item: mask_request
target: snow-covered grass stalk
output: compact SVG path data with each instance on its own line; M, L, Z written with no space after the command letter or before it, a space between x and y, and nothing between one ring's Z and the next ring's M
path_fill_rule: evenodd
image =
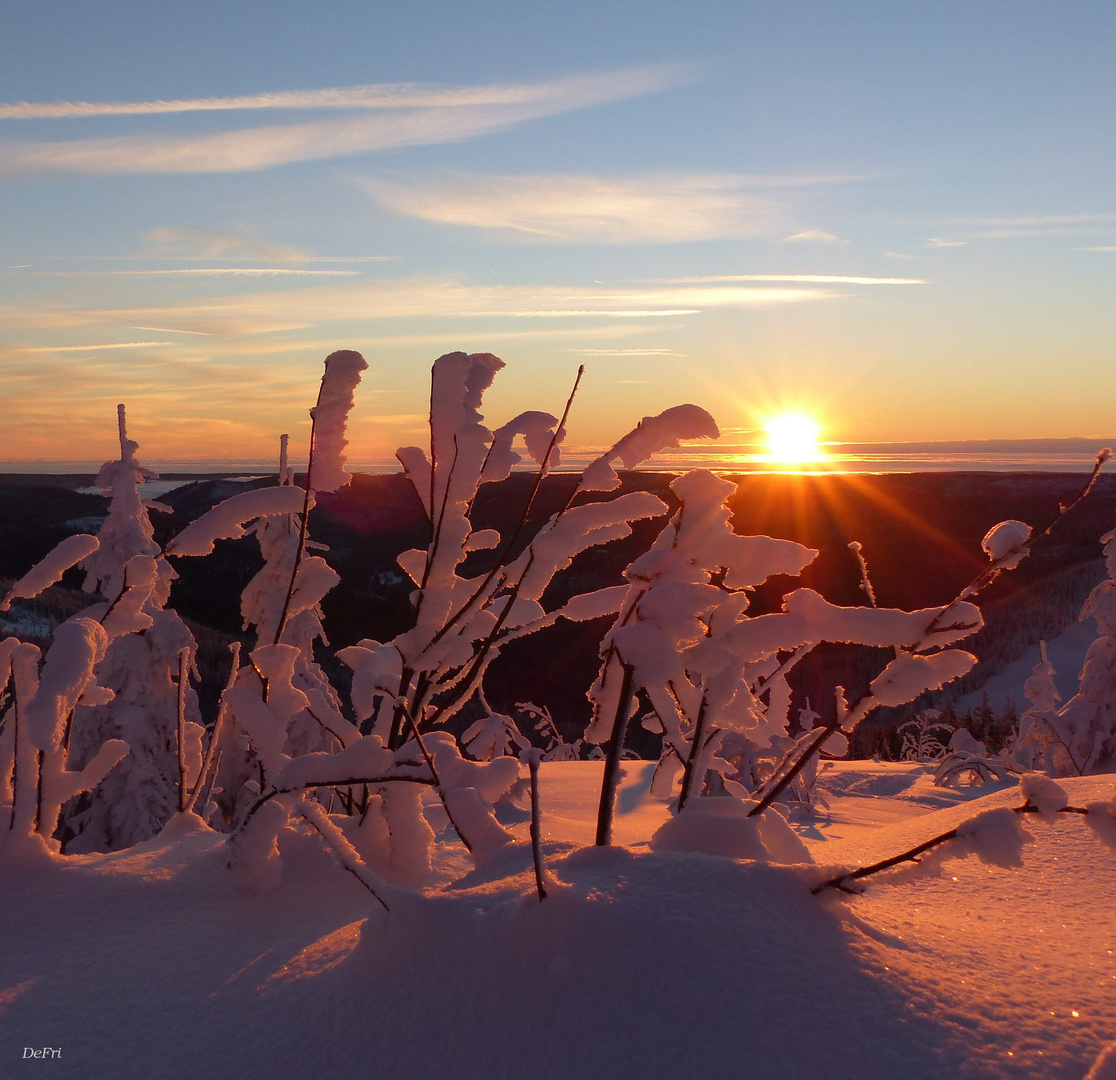
M309 513L313 505L315 492L331 492L348 483L351 477L345 468L346 430L348 415L354 405L354 391L368 365L361 353L349 350L339 350L327 356L316 405L310 410L311 427L306 486L299 526L297 549L293 560L285 598L276 625L273 643L278 644L283 636L306 548ZM287 436L283 436L281 444L280 485L287 479Z

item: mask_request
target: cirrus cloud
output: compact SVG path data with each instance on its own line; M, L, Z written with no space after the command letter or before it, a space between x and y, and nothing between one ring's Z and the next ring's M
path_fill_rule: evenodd
M725 238L773 236L784 230L790 217L784 189L848 179L844 177L769 177L734 174L682 172L655 172L629 176L582 174L486 175L447 174L404 182L369 176L360 181L375 200L389 210L425 221L492 230L548 242L610 244L690 242Z
M198 111L222 113L235 110L324 108L345 110L346 116L333 119L242 128L203 134L140 134L52 141L0 141L0 171L11 173L56 172L107 174L176 174L254 171L289 163L340 157L380 150L460 141L508 129L531 120L644 95L679 84L687 70L677 65L657 65L562 77L533 83L396 92L390 87L362 87L174 102L19 104L0 107L0 118L66 116L145 115Z

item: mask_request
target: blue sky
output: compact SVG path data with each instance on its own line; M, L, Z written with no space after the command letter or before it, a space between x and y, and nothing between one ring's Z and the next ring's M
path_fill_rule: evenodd
M127 401L133 433L151 459L268 458L280 431L304 433L322 357L336 347L360 348L370 361L353 428L354 457L373 462L421 436L427 368L445 350L494 351L509 363L489 400L492 421L525 407L559 411L579 362L588 368L569 436L576 445L607 444L639 416L690 399L716 414L729 446L746 444L768 416L792 407L815 415L829 439L858 441L1106 436L1115 430L1116 208L1112 118L1116 93L1116 8L1106 3L659 4L11 3L0 9L0 386L4 404L0 459L100 459L112 452L115 401Z

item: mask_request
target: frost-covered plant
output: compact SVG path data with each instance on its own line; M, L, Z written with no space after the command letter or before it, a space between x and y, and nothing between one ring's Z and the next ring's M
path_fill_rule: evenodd
M185 528L167 549L175 555L206 555L217 538L240 536L252 520L264 550L265 567L245 592L244 610L262 640L221 702L228 723L221 737L248 744L257 775L240 778L235 815L241 822L234 847L258 872L240 876L247 881L271 874L274 835L310 798L337 799L352 817L342 830L369 865L399 880L420 880L428 870L432 833L422 809L422 786L433 787L457 833L480 861L513 838L494 817L493 804L518 781L518 764L504 753L523 738L512 721L484 706L483 679L503 644L565 619L579 621L616 613L626 590L621 587L577 595L556 610L546 611L540 601L552 578L588 547L630 535L633 521L662 515L667 507L653 495L639 491L602 502L594 493L612 491L620 484L611 462L630 466L682 439L717 435L712 419L695 406L680 406L645 420L589 467L573 495L525 544L519 543L542 480L557 463L572 395L561 420L544 412L525 412L493 431L482 424L482 396L504 363L490 354L453 353L438 359L432 373L429 450L405 447L397 453L426 513L431 535L426 549L404 552L398 562L414 582L412 628L388 642L366 639L337 654L353 671L352 699L359 729L342 718L326 684L315 684L310 645L321 632L317 604L336 578L323 561L306 555L307 515L317 483L313 453L300 517L297 490L286 484L234 497ZM506 478L521 459L513 444L521 436L538 469L533 490L511 535L472 528L471 510L480 486ZM476 760L468 761L452 736L436 730L475 698L487 714L466 732L463 742ZM294 736L299 719L308 717L336 743L316 746ZM490 552L488 569L470 575L465 563L473 552ZM332 425L343 424L346 409L336 409ZM225 766L220 783L227 786L230 769ZM341 460L330 480L341 478Z
M946 755L949 740L955 729L953 725L942 720L942 712L937 709L923 709L912 719L899 726L897 732L902 740L900 756L901 761L924 762L937 761Z
M154 541L149 509L167 509L140 496L138 485L157 476L136 461L137 444L126 436L124 405L117 407L121 457L102 466L96 481L110 498L109 512L97 537L82 534L65 539L13 587L3 602L5 609L14 597L34 597L77 563L86 570L85 592L100 592L107 600L90 606L60 626L44 660L41 685L37 681L38 661L24 647L16 650L12 671L18 708L13 705L13 823L27 820L19 805L28 788L18 775L30 776L30 759L22 760L17 744L22 716L32 716L63 701L57 694L48 708L42 688L66 671L71 681L65 700L65 715L29 725L23 748L36 744L42 756L34 763L37 791L34 829L53 837L63 805L61 833L72 851L112 850L152 837L183 803L202 756L196 696L187 684L196 647L192 636L176 613L165 608L174 574Z
M943 654L933 652L936 634L963 626L972 611L980 615L969 601L1006 571L1016 568L1027 556L1036 541L1049 534L1062 518L1090 494L1104 465L1112 456L1112 451L1106 447L1098 454L1089 478L1075 499L1070 504L1061 504L1046 527L1036 533L1027 523L1012 520L1001 522L988 531L981 545L990 562L949 604L933 611L914 640L893 646L894 658L852 705L846 708L839 706L835 719L824 725L796 758L766 790L762 797L750 811L751 816L760 814L777 799L798 774L821 749L830 734L844 728L851 730L877 706L903 704L917 696L917 690L904 697L918 681L917 673L929 674L926 664L934 665ZM940 686L947 678L927 684ZM865 591L872 597L869 585L865 584ZM979 629L979 622L968 632Z
M0 740L0 805L7 809L7 832L0 827L0 842L19 845L37 837L46 848L57 849L55 835L62 806L70 799L97 786L128 753L128 745L117 739L108 740L82 768L71 768L69 741L75 707L80 703L102 703L111 699L111 692L97 684L94 670L108 648L108 637L102 625L80 614L60 626L44 659L38 647L9 637L0 643L0 684L9 689Z
M545 740L541 761L570 761L580 759L583 741L580 737L571 743L566 741L554 721L548 708L538 706L530 702L516 703L516 710L525 717L527 722L531 723L536 734Z
M893 647L896 656L872 684L873 705L898 705L967 671L976 658L946 646L980 628L979 610L960 600L946 619L942 608L912 612L875 608L841 608L806 588L787 594L780 612L752 617L748 615L749 592L775 574L797 576L818 552L790 541L734 534L725 502L736 486L703 470L682 476L671 485L681 507L647 553L625 571L630 584L616 622L602 645L603 670L591 693L595 714L586 739L609 744L598 822L597 844L608 844L621 749L636 692L646 695L665 744L659 769L681 776L679 811L703 790L708 774L730 772L730 764L719 752L727 736L743 737L761 748L786 732L790 697L784 676L816 644L826 641ZM837 724L807 737L810 747L830 743L832 752L844 753L846 744ZM869 710L860 706L849 714L840 709L838 719L851 729Z
M223 695L215 739L219 741L220 761L216 781L225 818L237 821L267 786L269 769L281 767L281 758L342 748L358 738L360 733L341 713L341 701L313 654L316 641L325 642L320 602L340 579L321 556L306 554L315 544L309 539L308 520L317 493L333 491L351 479L345 468L346 425L355 389L367 364L359 353L343 349L327 356L316 405L310 411L312 422L306 488L296 487L286 461L287 437L283 435L278 486L245 492L220 503L180 532L167 548L174 556L202 556L211 553L217 540L238 538L249 532L256 535L265 564L247 585L240 600L245 630L254 629L257 643Z
M1081 619L1096 618L1099 634L1090 647L1081 672L1078 693L1058 709L1058 696L1053 681L1054 670L1042 645L1041 659L1025 687L1025 693L1032 704L1020 719L1019 735L1012 754L1025 767L1040 768L1054 776L1080 775L1116 771L1116 529L1102 536L1108 576L1089 595L1080 614Z

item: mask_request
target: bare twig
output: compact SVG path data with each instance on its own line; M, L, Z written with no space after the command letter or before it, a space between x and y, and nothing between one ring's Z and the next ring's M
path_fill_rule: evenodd
M273 643L280 643L287 622L289 610L296 584L298 572L305 554L308 526L308 518L313 495L312 476L315 448L316 422L315 411L321 404L321 395L325 380L324 374L319 389L315 408L310 410L311 427L303 508L300 522L298 544L284 603L277 625Z
M827 888L832 888L842 891L850 891L846 884L889 869L904 862L917 862L919 856L930 850L956 838L960 827L958 826L901 853L868 866L844 873L819 884L811 890L815 896ZM1011 808L1015 814L1039 813L1039 808L1029 802L1021 806ZM1066 805L1059 809L1057 813L1087 814L1087 808Z

